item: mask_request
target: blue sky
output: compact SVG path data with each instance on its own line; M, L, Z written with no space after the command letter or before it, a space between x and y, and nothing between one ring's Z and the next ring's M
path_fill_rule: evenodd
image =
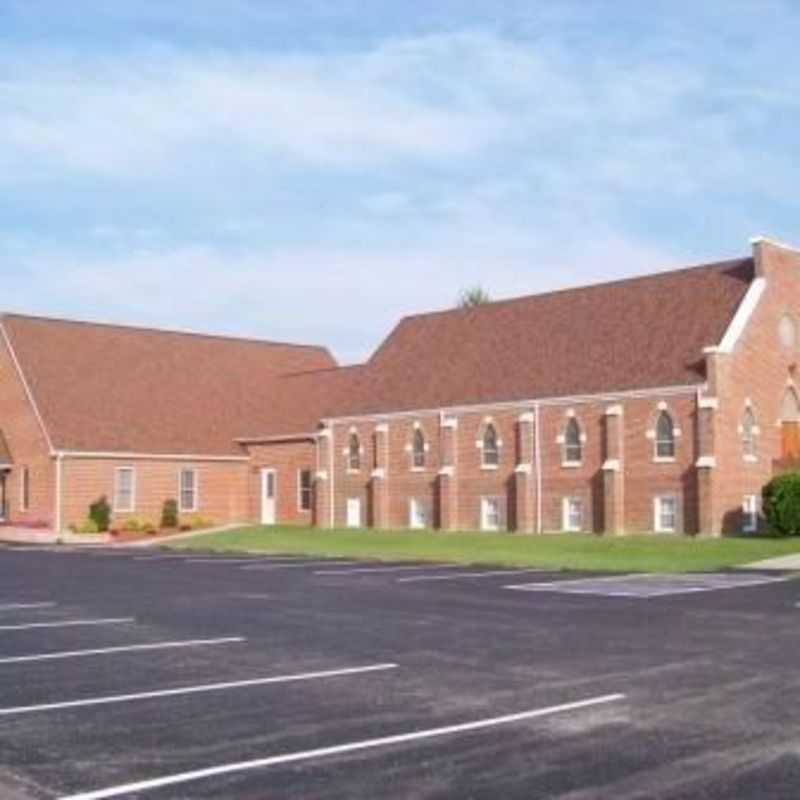
M507 2L300 0L283 3L249 0L3 0L0 4L0 272L3 309L328 344L343 363L366 357L402 314L451 306L461 289L480 282L498 298L744 254L754 233L799 243L800 53L800 3L775 0Z

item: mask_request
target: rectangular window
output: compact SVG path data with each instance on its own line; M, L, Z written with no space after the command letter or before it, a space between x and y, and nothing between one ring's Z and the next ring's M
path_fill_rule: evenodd
M488 531L499 531L501 524L501 517L500 500L495 497L487 497L481 499L481 529Z
M562 514L562 530L572 532L579 532L583 530L583 502L580 498L574 497L566 497L563 499Z
M30 475L29 468L26 466L22 468L20 478L20 510L24 512L28 511L30 507Z
M664 495L662 496L657 496L654 501L654 528L656 532L665 533L677 532L677 514L678 506L676 497L671 495Z
M131 467L118 467L115 471L114 481L113 502L113 510L116 512L132 512L135 508L135 470Z
M346 526L349 528L357 528L361 527L361 502L360 498L347 498L346 507Z
M758 528L758 499L757 495L745 495L743 500L742 509L742 531L749 533L757 532Z
M426 528L428 523L426 510L424 504L416 498L410 498L409 503L409 527L413 529L422 529Z
M311 470L306 469L298 471L298 507L300 511L306 512L311 510L312 506L312 474Z
M179 477L179 510L182 512L193 512L198 510L197 471L192 468L185 468L180 470Z

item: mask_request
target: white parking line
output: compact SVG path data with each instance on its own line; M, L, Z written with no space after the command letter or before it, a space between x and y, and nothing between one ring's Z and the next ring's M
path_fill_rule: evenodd
M135 618L131 617L125 618L115 618L72 620L9 625L4 625L0 626L0 631L13 631L40 628L50 628L115 624L135 622Z
M148 651L164 649L197 647L235 643L242 643L247 640L243 637L226 637L222 638L175 641L111 647L74 651L65 651L50 653L0 658L0 665L32 662L36 661L57 660L79 657L141 651Z
M345 566L354 564L363 563L358 561L306 561L306 562L279 564L257 564L241 566L238 568L243 570L264 571L270 571L275 570L327 565L336 566Z
M377 573L392 572L427 569L442 569L457 568L464 565L446 564L429 564L427 565L412 565L381 567L369 567L339 570L319 570L314 572L315 575L341 575L365 573ZM360 562L350 562L354 564Z
M148 699L202 693L248 687L346 676L395 669L399 665L392 663L371 665L291 675L285 675L230 682L200 685L170 689L94 698L35 705L0 708L0 716L7 716L46 711L129 702Z
M344 754L476 731L606 704L624 699L625 694L611 694L554 706L464 723L349 743L333 746L228 764L165 776L64 797L60 800L104 800L136 792L141 792L218 776Z
M45 608L53 607L57 604L53 602L34 602L30 603L10 603L0 604L0 611L15 610L23 610Z
M477 579L487 577L512 575L519 574L539 573L547 571L540 569L520 569L518 570L503 570L441 575L418 575L396 579L396 583L407 583L429 581L459 580L462 579Z

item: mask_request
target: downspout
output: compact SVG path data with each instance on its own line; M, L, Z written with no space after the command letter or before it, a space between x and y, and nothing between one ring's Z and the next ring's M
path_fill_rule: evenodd
M540 410L539 403L534 403L534 458L536 477L537 496L536 515L536 532L542 534L542 472L540 442Z
M56 451L55 456L55 518L54 525L56 535L60 534L62 529L62 465L63 453L60 451Z
M334 459L334 453L335 439L334 430L335 426L332 421L330 428L329 459L329 469L330 479L329 483L330 489L329 515L330 529L334 528L335 524L335 511L334 507L335 499L334 482L335 484Z

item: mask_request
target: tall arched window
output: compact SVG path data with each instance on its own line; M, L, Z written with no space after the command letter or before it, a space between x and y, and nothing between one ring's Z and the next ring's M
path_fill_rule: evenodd
M667 411L661 411L656 421L655 436L655 454L657 458L675 458L675 433L673 421L671 417Z
M750 407L746 408L742 419L741 428L741 435L743 456L747 459L754 459L756 454L755 439L755 432L756 426L754 413Z
M360 440L357 433L354 432L350 434L348 452L348 469L356 471L361 469L361 455Z
M488 423L484 431L482 443L482 464L485 466L495 466L499 464L499 446L496 429L492 423Z
M426 455L425 440L423 431L418 427L414 432L412 446L412 467L419 469L424 468Z
M582 451L581 432L580 425L574 417L568 419L564 431L564 446L563 461L567 463L579 463L582 459Z

